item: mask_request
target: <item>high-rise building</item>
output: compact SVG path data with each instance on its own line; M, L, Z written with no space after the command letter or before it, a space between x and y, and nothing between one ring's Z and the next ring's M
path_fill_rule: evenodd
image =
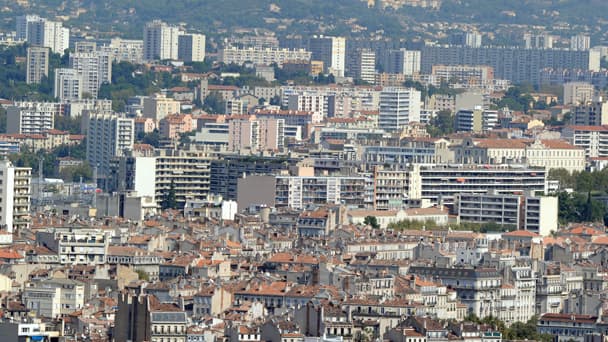
M587 102L592 100L595 94L595 89L593 85L589 83L583 82L570 82L563 85L564 91L564 96L563 105L569 105L573 104L575 105L587 103Z
M141 64L143 59L143 40L129 40L118 38L113 38L109 45L104 46L100 47L100 51L110 54L114 62L120 62L125 61L134 64Z
M15 167L8 159L0 160L0 218L0 227L7 232L11 233L15 230L26 229L29 227L29 221L31 194L31 168L27 168Z
M56 53L63 54L65 50L69 48L69 42L70 34L68 28L64 28L61 22L50 21L45 19L39 18L39 20L27 21L27 42L32 46L40 46L49 48Z
M482 43L482 34L478 32L463 32L454 34L450 38L450 44L458 46L467 46L476 48L481 47Z
M142 116L144 117L151 118L157 121L159 121L165 117L172 114L179 114L181 107L181 103L171 98L167 98L167 97L163 95L158 94L150 97L145 97L143 100L143 105Z
M398 74L403 74L409 76L420 73L421 63L421 52L416 50L408 50L403 48L398 50L392 50L388 52L385 62L385 70L387 73Z
M110 83L112 75L112 58L110 54L103 52L98 52L79 52L70 54L70 66L80 74L82 78L82 94L88 94L93 98L97 98L98 93L100 86L104 83Z
M578 34L580 35L575 35L571 37L570 42L570 49L578 51L589 50L591 46L590 45L590 38L588 35Z
M48 77L49 52L49 48L45 47L28 47L27 51L26 82L28 84L33 84L40 83L43 77Z
M380 94L380 106L378 124L380 128L389 131L400 131L404 128L411 122L419 122L420 118L421 100L421 92L411 88L385 87Z
M134 119L121 117L116 114L107 114L89 113L86 118L87 136L87 159L90 165L98 168L98 174L103 177L109 173L110 160L114 157L119 156L123 156L126 151L132 150L134 141Z
M284 134L285 123L283 119L258 119L251 117L250 119L236 120L230 120L229 125L229 132L228 149L231 151L243 151L247 150L252 152L272 150L281 150L284 146L285 132Z
M178 42L181 32L178 27L169 25L159 20L155 20L145 24L144 33L143 59L147 61L156 60L178 60Z
M535 34L527 33L523 35L524 45L526 49L553 49L553 37L548 34Z
M486 132L495 128L498 123L498 112L494 110L484 110L480 108L478 109L459 109L455 117L455 129L460 132L475 132L477 133Z
M219 60L226 64L233 64L241 65L248 62L258 65L270 65L275 63L281 68L285 62L302 62L309 63L311 59L311 52L302 49L296 50L271 48L245 47L225 46L220 52Z
M54 95L54 97L57 98L61 101L69 101L78 100L82 98L84 86L82 74L79 73L76 69L68 68L55 68Z
M36 15L23 15L16 18L16 40L23 41L28 41L28 27L30 23L39 21L42 19Z
M336 37L324 36L314 36L309 39L309 50L311 51L313 60L323 61L325 70L325 72L333 74L338 77L343 77L345 72L346 46L346 39L343 37Z
M590 101L575 107L572 114L571 123L578 126L593 126L608 125L608 102L603 101L602 97L598 97Z
M376 60L375 51L368 49L359 49L351 56L351 60L349 62L348 72L349 76L355 79L361 80L371 84L375 84L375 74Z
M183 34L178 36L178 58L183 61L188 62L203 62L205 58L205 49L206 39L205 35L201 34Z
M62 107L60 103L38 102L16 102L14 105L7 108L7 133L12 134L40 134L54 128L54 118L62 114Z

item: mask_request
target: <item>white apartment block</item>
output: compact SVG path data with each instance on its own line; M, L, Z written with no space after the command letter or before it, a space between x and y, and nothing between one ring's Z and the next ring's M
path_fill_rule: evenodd
M201 34L183 34L178 36L178 58L185 62L203 62L205 58L205 49L206 39L205 35Z
M460 82L464 81L472 83L478 83L480 84L485 81L493 79L493 68L488 66L478 66L456 65L434 65L432 68L432 75L438 77L442 80L448 82L453 80L457 80Z
M380 107L378 123L379 128L389 131L402 131L410 122L420 122L421 98L420 100L421 92L411 88L385 87L380 94Z
M62 23L39 18L38 20L31 21L27 21L27 42L32 46L38 46L50 48L55 53L63 54L65 50L69 48L69 29L63 27ZM17 25L23 25L21 23Z
M27 51L26 70L26 84L33 84L40 83L43 77L48 77L49 52L49 48L43 47L28 47Z
M178 27L169 25L159 20L155 20L145 24L144 30L143 49L143 58L145 61L162 60L178 60L178 45L179 35L183 33Z
M366 178L362 177L342 177L338 176L334 177L296 176L276 176L276 190L275 205L278 207L287 207L300 210L311 204L343 204L347 206L356 206L363 205L366 192Z
M309 39L309 48L312 54L311 56L312 60L321 61L323 62L325 72L333 74L337 77L344 77L346 58L346 39L343 37L336 37L324 36L320 36L314 36Z
M327 116L328 110L328 105L327 96L323 95L316 94L310 93L303 93L299 94L290 95L288 98L287 106L290 111L300 111L313 112L318 119L318 122L322 121Z
M55 68L54 92L54 96L61 101L70 101L79 100L82 98L84 86L83 77L77 70L70 68Z
M282 150L284 148L285 130L285 121L282 119L276 119L269 118L265 119L230 120L229 125L228 149L235 152L246 151L256 152L269 150L274 151Z
M116 114L98 114L94 113L85 119L87 123L87 160L92 167L97 167L100 175L106 175L109 171L110 159L117 156L122 156L127 151L132 150L134 141L134 119L121 117Z
M270 65L276 63L280 68L285 62L302 61L309 62L311 59L311 52L302 49L296 50L273 48L269 48L251 47L241 48L233 46L226 46L220 52L220 60L226 64L233 64L242 65L247 62L250 62L256 65Z
M85 284L76 280L55 278L57 279L48 279L36 282L32 282L27 284L23 294L23 300L27 309L33 312L38 316L53 318L72 313L83 308L85 299Z
M100 47L101 52L107 53L111 56L113 61L118 62L125 61L134 64L141 64L143 61L143 47L144 45L143 40L130 40L118 38L112 38L109 45Z
M573 50L581 51L585 50L589 50L591 46L590 39L591 38L587 35L579 34L571 37L570 42L570 49Z
M97 98L98 93L100 86L104 83L111 83L112 75L112 58L110 54L102 52L82 52L70 54L70 67L80 74L82 79L82 94L88 94L93 98Z
M553 36L546 34L536 34L526 33L523 37L524 45L526 49L553 49Z
M608 157L608 126L566 126L562 132L562 137L573 145L580 147L584 149L586 158L601 158Z
M54 118L62 114L62 107L60 103L40 102L15 102L14 105L7 108L7 133L12 134L40 134L54 128Z
M352 57L352 59L349 64L349 76L366 82L370 84L374 84L375 80L376 56L374 51L369 49L359 49Z
M0 227L6 232L12 233L14 230L29 229L29 222L31 194L31 168L14 167L10 161L5 159L0 161L0 194L1 198L0 207Z
M400 74L408 76L412 76L420 73L421 67L421 51L415 50L408 50L404 48L397 50L390 50L386 56L385 65L385 72L392 74Z
M595 89L593 85L589 83L581 82L570 82L563 85L564 94L563 105L575 105L584 104L591 101L595 96Z
M470 109L460 109L456 114L455 123L455 127L458 132L477 132L477 133L490 131L498 125L498 113L496 110Z

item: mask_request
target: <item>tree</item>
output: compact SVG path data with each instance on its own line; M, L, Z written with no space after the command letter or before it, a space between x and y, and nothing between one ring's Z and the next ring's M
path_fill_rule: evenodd
M155 128L153 132L143 134L143 136L138 136L138 140L139 140L144 144L148 144L156 148L160 147L160 143L161 137L160 132L156 129Z
M380 227L380 225L379 225L376 217L374 216L366 216L364 219L363 223L370 226L374 229L379 229Z
M171 179L170 187L168 191L164 194L164 197L161 203L161 208L164 209L177 209L176 193L174 181L172 180Z
M204 98L203 106L204 110L210 113L217 114L224 113L225 109L225 103L221 95L217 92L212 92Z
M454 132L455 119L450 110L443 110L438 112L436 116L432 118L430 125L427 125L427 132L434 137L443 136Z

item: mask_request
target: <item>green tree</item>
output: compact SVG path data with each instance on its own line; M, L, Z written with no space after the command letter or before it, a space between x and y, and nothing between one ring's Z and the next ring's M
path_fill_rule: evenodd
M217 92L211 92L205 97L203 105L204 110L210 113L215 114L221 114L225 112L225 103L221 95Z
M427 131L431 136L435 137L444 136L450 134L454 132L455 119L450 110L443 110L438 112L436 116L432 118L430 123L427 127Z
M374 229L379 229L380 227L380 225L379 225L376 217L374 216L366 216L364 219L363 223L370 226Z
M161 203L161 208L164 209L177 209L176 193L174 181L172 179L171 181L169 190L165 193Z

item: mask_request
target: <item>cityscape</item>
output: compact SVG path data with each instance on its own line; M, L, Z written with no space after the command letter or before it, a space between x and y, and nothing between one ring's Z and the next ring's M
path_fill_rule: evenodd
M274 0L226 1L95 0L1 0L0 17L0 342L510 342L608 342L608 17L608 3L596 0L529 1L506 4L488 0Z

